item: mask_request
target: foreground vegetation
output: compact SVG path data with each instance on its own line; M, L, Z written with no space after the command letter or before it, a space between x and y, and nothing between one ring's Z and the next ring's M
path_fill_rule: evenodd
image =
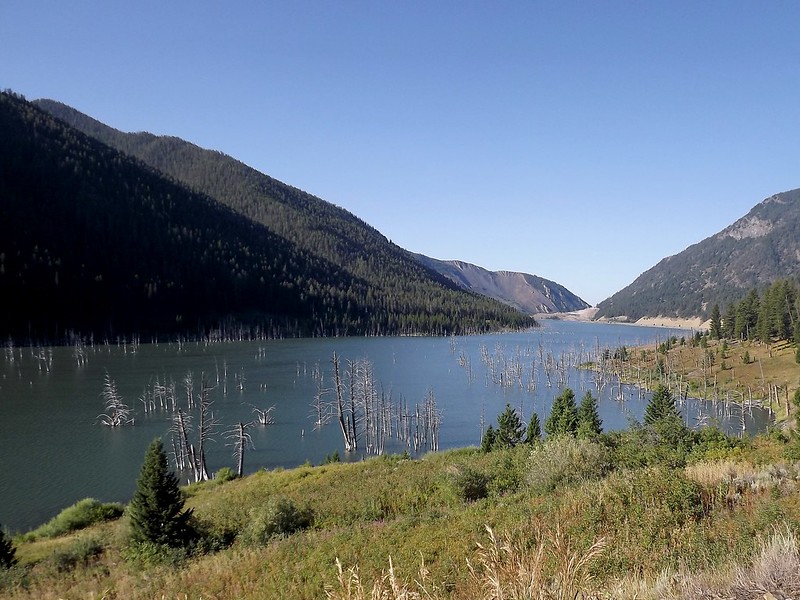
M191 515L193 533L181 545L155 544L135 538L142 505L120 519L102 520L96 524L55 537L31 536L14 539L16 565L0 571L3 598L436 598L761 598L800 593L797 537L800 533L800 465L793 460L800 442L795 436L774 434L753 439L729 438L712 429L690 432L668 411L624 432L563 434L543 440L515 434L512 444L431 454L417 461L393 455L351 464L337 463L258 473L242 479L219 479L185 488L186 513L173 506L172 514ZM509 428L507 414L497 423L502 439Z

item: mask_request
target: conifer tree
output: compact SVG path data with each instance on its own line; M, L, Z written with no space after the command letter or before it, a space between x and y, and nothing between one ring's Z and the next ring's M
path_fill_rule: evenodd
M490 424L486 431L485 431L481 441L481 447L482 451L486 452L490 452L494 447L496 443L496 432L493 426Z
M496 445L502 448L511 448L516 446L522 441L525 430L525 428L516 411L507 403L505 410L498 417L498 426L496 434Z
M541 430L540 421L537 413L533 412L527 429L526 436L526 443L531 445L541 440Z
M0 569L9 569L17 564L16 551L10 539L7 540L2 528L0 526Z
M128 508L131 526L131 541L135 543L148 542L176 547L184 545L188 542L191 510L185 510L176 475L168 469L167 458L161 441L157 439L151 443L146 452L138 480L135 494Z
M721 339L722 335L722 331L721 316L720 308L718 304L714 304L712 309L710 327L710 332L712 339Z
M652 425L667 420L676 420L680 421L681 417L676 407L674 398L668 388L663 385L658 385L654 391L650 401L647 406L644 413L644 421L645 425Z
M544 429L548 436L565 435L573 435L577 433L578 425L578 421L577 408L574 393L570 388L565 388L561 394L555 398L550 414L545 423Z
M577 433L579 437L593 437L602 433L602 421L598 412L598 401L588 390L580 403L577 411L578 423Z

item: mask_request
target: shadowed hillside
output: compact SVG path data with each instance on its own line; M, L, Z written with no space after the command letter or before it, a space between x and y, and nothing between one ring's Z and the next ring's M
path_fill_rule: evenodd
M213 198L291 242L300 251L330 262L366 287L368 298L358 298L370 307L371 322L348 329L348 333L392 333L405 332L448 333L486 330L504 326L510 327L531 326L532 320L493 301L465 294L459 287L411 258L406 251L387 240L381 233L344 209L267 176L220 152L204 149L175 137L157 136L147 133L124 133L107 126L63 104L41 99L37 104L66 122L103 142L140 159L161 172Z
M174 333L199 334L224 326L232 333L251 335L319 335L373 333L454 333L528 324L525 317L501 305L451 289L425 276L424 270L404 287L395 269L384 270L386 285L359 277L209 197L182 184L72 128L19 97L0 93L0 285L6 309L0 318L0 335L25 340L62 340L71 332L114 338L119 335L161 336ZM368 263L374 257L363 253L357 259Z

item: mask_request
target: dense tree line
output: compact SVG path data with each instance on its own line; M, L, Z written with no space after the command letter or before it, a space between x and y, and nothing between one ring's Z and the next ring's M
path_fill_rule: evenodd
M792 341L796 344L800 344L800 287L796 281L782 279L776 281L761 292L754 288L739 300L729 303L723 315L718 305L712 307L710 334L712 338L720 338L761 341L766 344L776 339Z
M202 334L228 327L252 335L323 335L420 333L449 334L531 325L526 317L493 301L458 291L420 271L415 275L385 257L386 252L336 232L333 237L352 252L363 271L347 268L203 193L181 183L71 127L15 95L0 93L0 288L6 309L0 314L0 335L26 341L38 339L63 340L72 332L101 337ZM328 226L322 214L303 217L323 231ZM195 167L214 179L213 163L201 163ZM301 218L300 207L285 219ZM371 269L379 274L366 278Z

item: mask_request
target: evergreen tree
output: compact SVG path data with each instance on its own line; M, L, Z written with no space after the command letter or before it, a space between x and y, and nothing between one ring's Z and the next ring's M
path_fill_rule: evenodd
M185 510L176 475L168 469L167 458L161 441L157 439L151 443L146 452L134 496L128 508L131 526L131 541L135 543L148 542L176 547L187 544L190 532L189 523L192 510Z
M725 338L729 339L733 339L735 336L736 310L736 303L730 303L728 306L722 321L722 333Z
M714 339L721 339L722 335L722 330L721 315L720 308L718 304L714 304L711 315L710 330L711 337Z
M17 564L16 551L10 539L6 539L2 527L0 527L0 569L9 569Z
M496 432L493 426L490 424L486 431L484 433L481 443L481 448L483 452L489 452L495 447L496 443Z
M577 408L574 393L570 388L565 388L561 394L555 398L550 414L545 423L544 429L548 436L565 435L573 435L577 433L578 425L578 421Z
M510 448L516 446L522 441L525 429L516 411L507 403L505 410L498 416L498 427L496 435L496 445L502 448Z
M577 412L578 424L577 433L579 437L593 437L602 433L602 421L598 412L598 401L588 390L581 402Z
M681 417L676 407L674 398L668 388L663 385L658 385L654 391L652 396L644 412L644 421L645 425L651 425L668 420L676 420L680 421Z
M531 445L541 440L541 428L539 418L537 413L533 412L527 429L526 436L526 443Z

